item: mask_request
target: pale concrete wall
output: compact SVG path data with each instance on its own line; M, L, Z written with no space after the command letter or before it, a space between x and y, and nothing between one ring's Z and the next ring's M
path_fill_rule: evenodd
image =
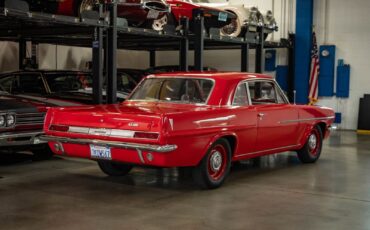
M357 125L359 105L359 98L366 93L370 93L370 77L368 76L370 71L370 63L368 58L370 47L370 35L368 13L370 10L370 1L358 0L349 1L345 0L315 0L314 20L319 44L332 44L337 46L336 59L344 59L345 63L351 64L350 99L324 98L320 98L320 104L329 106L342 113L342 123L339 128L346 129L357 129Z

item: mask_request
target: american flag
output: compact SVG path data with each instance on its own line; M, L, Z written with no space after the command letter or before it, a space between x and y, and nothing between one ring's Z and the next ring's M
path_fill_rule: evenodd
M318 100L318 85L319 65L318 49L316 37L316 33L314 32L313 31L312 40L311 60L310 78L309 85L309 100L311 105L317 102Z

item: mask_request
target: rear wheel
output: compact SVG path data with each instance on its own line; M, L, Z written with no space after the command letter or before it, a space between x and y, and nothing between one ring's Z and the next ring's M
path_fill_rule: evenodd
M132 165L124 164L110 161L106 161L98 160L98 164L101 170L106 174L110 176L122 176L126 175L130 172L133 167Z
M219 139L210 147L207 153L199 164L199 165L193 168L193 178L196 183L201 187L205 189L212 189L220 187L222 185L230 171L231 163L231 149L229 144L226 139Z
M308 138L305 144L301 149L297 151L298 157L302 163L312 163L316 162L319 158L321 153L323 137L322 136L322 132L320 128L321 127L315 126L312 130L308 137Z

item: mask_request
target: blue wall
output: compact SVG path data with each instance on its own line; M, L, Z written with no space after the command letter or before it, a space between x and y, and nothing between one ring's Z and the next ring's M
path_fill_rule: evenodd
M308 103L308 94L310 71L312 37L313 11L313 0L296 0L296 21L295 56L295 80L294 86L297 93L296 96L296 102L305 104Z

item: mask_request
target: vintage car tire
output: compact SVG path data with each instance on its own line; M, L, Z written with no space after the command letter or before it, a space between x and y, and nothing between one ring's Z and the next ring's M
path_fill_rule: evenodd
M74 3L74 7L75 13L74 11L75 16L80 16L83 11L84 4L86 8L88 6L90 5L91 7L90 11L91 10L93 10L94 6L94 4L98 1L96 0L75 0Z
M125 164L109 161L102 160L98 160L97 162L101 170L106 174L110 176L122 176L126 175L130 172L133 167L132 165Z
M194 167L192 171L193 177L194 182L202 188L205 189L214 189L219 187L222 185L230 171L231 163L231 148L229 142L225 139L221 138L216 141L209 149L204 157L201 161L198 166ZM221 155L221 163L219 161Z
M47 160L51 158L54 154L50 148L47 144L46 144L36 148L31 149L32 154L33 152L32 160L36 161Z
M243 29L239 18L237 17L235 21L231 22L230 24L225 26L221 28L220 33L221 31L221 35L225 36L234 37L239 37L242 33ZM235 27L234 31L230 33L231 32L225 32L227 29L232 23L235 23L234 27Z
M319 126L315 126L311 131L304 146L299 150L297 152L298 157L301 162L304 163L312 163L316 162L319 158L321 153L322 147L323 137L321 129Z
M165 14L162 18L154 20L150 20L145 24L147 24L146 27L153 30L158 31L163 31L166 24L167 25L175 25L175 20L173 15L171 14ZM162 20L164 20L167 22L162 22L162 24L160 27L160 22L158 25L157 23Z

